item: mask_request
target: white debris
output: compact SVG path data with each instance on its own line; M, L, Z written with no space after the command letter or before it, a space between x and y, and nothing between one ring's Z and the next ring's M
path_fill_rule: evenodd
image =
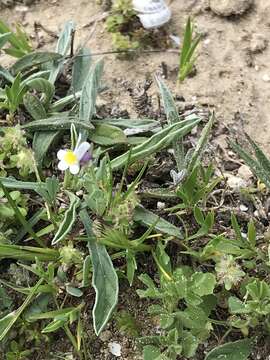
M163 210L166 206L167 205L163 202L158 201L157 204L157 209L159 210Z
M243 204L242 203L239 207L241 211L246 212L248 211L248 207Z
M117 357L120 357L121 355L121 345L118 343L114 342L110 342L108 345L109 350L111 354Z
M174 43L178 46L180 46L181 43L180 38L179 36L176 36L172 34L168 36L171 38L169 39L173 40Z

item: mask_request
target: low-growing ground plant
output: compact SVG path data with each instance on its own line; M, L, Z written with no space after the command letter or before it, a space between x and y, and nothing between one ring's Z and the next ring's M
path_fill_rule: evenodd
M120 332L136 338L144 360L177 360L183 357L193 359L204 350L206 359L247 360L257 339L269 336L270 290L268 278L269 270L269 249L257 226L256 219L251 216L243 221L235 205L241 196L227 191L225 178L218 173L213 159L204 157L214 124L214 113L205 120L196 115L181 115L173 96L163 81L156 78L162 101L165 123L152 119L108 118L100 115L96 100L104 88L102 81L104 60L94 62L88 49L79 49L70 63L69 53L75 28L73 22L67 22L59 37L55 52L38 52L26 47L24 42L16 45L21 52L18 60L8 69L1 70L1 115L5 126L0 129L0 264L2 272L0 280L0 330L1 352L9 359L27 359L44 350L44 359L49 357L49 349L54 349L55 339L60 333L63 344L59 356L71 356L75 359L87 360L96 356L91 345L114 321ZM237 144L232 145L262 182L269 188L269 160L252 140L248 138L255 152L256 160ZM141 326L129 308L117 310L119 294L125 286L136 295L137 302L144 301L149 311L142 312L151 326ZM173 159L165 181L153 188L148 185L152 164L162 156ZM186 78L193 65L195 49L199 40L192 39L192 26L189 21L186 31L186 53L180 73ZM58 79L66 73L70 73L70 80L64 88ZM189 141L190 133L196 126L198 134L196 141ZM212 200L221 193L223 197L218 205ZM23 36L18 32L2 41ZM226 196L230 199L227 208L222 207ZM125 1L114 5L129 6ZM10 32L6 27L2 34Z

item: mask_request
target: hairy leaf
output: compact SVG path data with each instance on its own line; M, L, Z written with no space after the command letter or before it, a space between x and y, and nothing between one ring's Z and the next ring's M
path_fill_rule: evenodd
M95 290L96 294L95 304L93 310L94 329L97 335L99 335L106 325L118 301L118 278L110 257L106 250L105 246L98 243L92 232L91 224L91 220L86 210L80 211L80 217L84 225L87 235L89 239L88 244L92 262L93 270L92 284Z
M54 237L52 241L52 245L54 245L60 241L65 238L71 229L77 217L76 215L76 211L80 203L80 199L72 193L68 192L69 197L70 199L70 203L69 207L66 211L62 222L59 227L59 228Z
M215 360L219 359L224 360L247 360L251 352L252 346L252 341L249 339L243 339L245 340L241 340L233 342L228 343L217 347L211 351L206 355L205 360Z
M33 52L31 53L26 55L19 59L11 68L12 73L15 75L31 67L37 66L45 63L52 62L58 62L61 58L62 60L62 55L57 53L51 52Z
M157 215L146 209L141 206L137 206L135 209L134 214L134 221L140 222L144 224L145 225L150 226L154 224L154 228L159 231L166 234L174 236L181 239L183 238L183 236L179 228L165 220L161 218Z

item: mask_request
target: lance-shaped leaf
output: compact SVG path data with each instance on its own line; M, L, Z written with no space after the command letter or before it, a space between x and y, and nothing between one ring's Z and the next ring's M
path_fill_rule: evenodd
M162 232L162 233L177 237L178 238L183 239L183 236L179 228L174 225L170 223L166 220L162 218L141 206L137 206L135 209L134 214L134 221L142 223L147 226L151 226L153 225L155 229Z
M164 109L166 116L168 124L170 125L180 121L180 117L178 113L178 110L174 101L172 93L170 91L163 81L157 77L156 77L164 107ZM180 172L184 167L184 147L182 138L181 138L179 139L178 139L173 142L174 154L178 169Z
M42 118L28 123L22 126L21 127L21 128L27 130L32 131L53 130L59 130L70 129L71 125L73 124L77 127L82 128L88 130L93 130L94 127L90 124L77 120L73 117L53 117L51 118Z
M182 137L188 133L194 126L200 122L200 120L195 118L182 121L171 125L167 127L151 137L147 140L141 144L133 148L130 156L129 151L119 156L111 161L111 166L113 170L119 169L124 166L129 158L130 163L133 163L135 161L146 158L152 154L157 152L167 147L174 141Z
M201 135L193 152L191 158L188 163L188 172L192 172L192 171L202 156L203 154L204 149L207 143L215 118L214 114L212 114L208 122L203 129Z
M59 227L59 228L54 237L52 241L52 245L54 245L60 241L65 238L71 229L76 219L76 211L80 203L80 199L72 193L68 192L69 197L70 199L70 203L69 207L66 211L62 222Z
M66 21L64 28L60 34L59 37L56 48L56 53L60 54L63 58L67 55L71 42L72 37L75 29L75 25L72 21L68 21L67 23ZM58 62L58 63L54 62L52 65L50 74L49 79L49 80L53 85L56 80L61 70L63 65L63 61Z
M25 300L23 304L16 310L11 313L10 313L0 320L0 341L2 341L15 323L32 300L32 299L37 292L38 288L42 284L43 280L44 279L40 279L32 290L31 292Z
M89 72L92 60L91 53L89 49L85 48L81 48L78 53L75 57L75 60L73 65L72 74L71 90L74 92L81 91L82 87L87 75Z
M31 67L43 64L49 62L56 62L62 59L62 55L57 53L51 52L33 52L31 53L26 55L19 59L11 68L12 74L16 75L17 74Z
M80 213L80 217L82 221L89 239L88 244L92 262L93 270L92 284L96 293L95 304L93 310L94 329L97 335L99 335L106 325L118 301L118 293L119 289L118 284L118 278L110 257L106 250L105 246L98 243L92 231L92 222L86 210L82 210Z
M100 87L100 82L103 71L104 61L100 59L100 61L93 65L88 74L85 80L82 90L81 98L80 103L79 116L81 121L86 121L90 122L95 112L95 108L97 95Z

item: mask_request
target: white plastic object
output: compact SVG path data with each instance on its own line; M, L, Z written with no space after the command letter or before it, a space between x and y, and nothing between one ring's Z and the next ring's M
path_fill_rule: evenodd
M171 16L171 11L167 5L163 0L133 0L133 6L134 10L138 12L138 16L144 28L147 29L157 28L165 24L170 20Z

